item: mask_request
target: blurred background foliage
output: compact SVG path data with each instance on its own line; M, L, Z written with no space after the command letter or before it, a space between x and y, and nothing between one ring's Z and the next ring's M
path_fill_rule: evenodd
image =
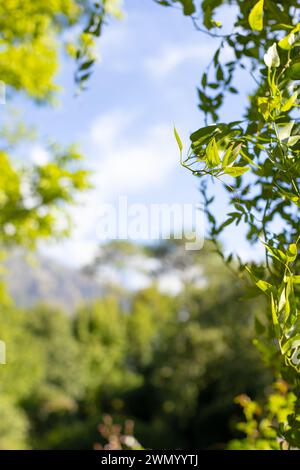
M10 366L0 368L1 409L0 448L71 448L78 449L91 448L99 439L97 428L103 415L110 414L116 423L123 423L129 418L135 422L135 436L144 446L152 448L223 448L230 439L238 436L234 425L241 418L239 408L234 402L236 395L245 394L258 398L271 383L271 374L261 362L257 351L252 346L254 312L264 308L264 299L244 300L244 288L217 256L208 241L200 252L185 252L183 241L173 240L152 246L144 246L115 241L100 248L94 262L84 269L94 283L107 263L118 272L134 260L136 273L148 266L147 273L148 285L134 291L116 283L106 286L103 295L93 301L84 303L70 314L45 304L25 309L17 308L12 304L2 307L0 318L1 337L10 345ZM178 290L173 288L171 274L180 268L183 282ZM118 255L108 260L107 255L114 252Z
M99 441L98 426L104 415L111 415L104 423L109 428L112 422L124 424L130 417L135 423L135 435L145 448L225 448L228 442L231 448L276 448L281 445L270 426L273 422L287 420L295 399L282 383L268 398L263 412L256 400L262 399L265 391L271 390L272 370L261 362L258 352L252 347L254 317L267 310L261 297L247 298L246 287L226 268L209 243L199 252L185 252L182 242L170 241L153 246L112 243L101 248L93 263L83 270L92 286L100 282L101 295L91 288L93 300L82 302L80 307L60 308L53 302L19 306L11 299L3 284L0 289L0 336L9 346L9 366L0 367L0 449L86 449ZM0 4L0 76L6 87L7 97L12 98L18 93L40 104L54 104L58 89L55 78L63 50L75 61L75 80L81 90L92 72L95 59L95 39L100 35L106 14L121 17L120 4L117 0L104 0L96 3L88 0L8 0ZM47 164L33 164L21 158L23 142L33 134L22 124L8 128L1 124L0 143L0 234L1 266L4 270L4 260L14 246L34 248L40 238L67 236L70 227L66 211L70 204L75 203L78 192L89 188L88 173L82 168L80 152L72 145L65 149L51 143L48 150L52 157ZM121 280L129 276L128 268L147 277L147 285L135 290L128 288ZM116 280L102 276L108 266L124 276ZM188 16L194 11L194 1L179 0ZM208 8L210 2L205 2L207 13L204 18L210 28L212 9ZM206 112L222 104L221 98L216 102L208 102ZM241 412L234 399L244 408L246 421L240 424ZM105 429L100 436L103 442L109 437ZM165 5L178 2L157 1ZM174 288L172 279L180 280ZM213 7L223 2L214 0ZM61 226L61 215L66 223Z

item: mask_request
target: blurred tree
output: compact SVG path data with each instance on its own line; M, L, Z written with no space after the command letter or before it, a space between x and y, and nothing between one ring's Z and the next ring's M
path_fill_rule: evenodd
M236 395L246 391L257 397L271 380L271 376L262 365L256 350L251 347L254 330L253 313L264 303L259 300L253 301L240 299L246 293L242 285L214 252L215 246L207 241L202 251L186 252L184 248L185 241L171 240L154 245L130 247L128 243L116 242L101 248L91 271L101 277L102 269L101 264L120 270L123 266L134 265L137 272L141 269L148 275L149 287L132 293L127 304L128 313L126 317L128 341L127 351L129 367L143 378L142 384L123 395L123 407L119 412L110 407L105 410L110 413L133 416L136 422L136 437L148 447L156 448L163 445L170 448L199 446L206 447L213 443L223 445L232 435L231 420L235 412L233 400ZM181 278L180 290L174 293L172 285L166 293L166 275L171 285L174 275ZM136 265L130 262L138 257L140 261Z
M63 423L70 421L78 410L78 401L83 398L85 391L85 383L84 368L81 360L79 345L73 335L71 320L66 314L44 305L40 305L25 314L25 327L38 351L39 362L42 366L43 374L38 384L22 404L30 419L31 429L31 441L33 446L41 448L46 447L56 438L52 436L55 429Z
M0 414L1 418L0 423L0 450L23 450L28 448L27 434L29 429L29 422L27 416L21 409L14 405L10 398L3 395L2 394L0 402Z
M128 370L126 362L127 354L127 339L124 313L121 309L117 299L112 297L107 297L79 310L74 320L74 326L75 336L80 345L80 353L82 360L86 367L85 375L86 379L85 383L87 396L91 395L91 401L97 399L101 400L101 397L113 400L114 394L116 390L123 390L130 389L135 383L135 376ZM97 402L94 403L95 409L90 411L97 412Z
M95 39L100 35L104 18L108 15L121 16L120 2L113 0L103 0L96 3L89 0L54 0L47 2L43 0L9 0L0 4L0 78L3 85L2 90L6 95L4 99L9 100L16 92L20 92L29 98L43 104L53 102L59 88L55 80L63 47L76 61L76 82L81 89L89 76L95 60ZM80 154L73 146L63 149L56 145L49 145L49 162L44 164L16 164L14 157L14 145L28 136L22 123L14 128L11 125L9 131L5 125L1 132L0 155L0 249L8 245L21 244L34 247L39 238L64 236L69 233L70 225L66 212L66 207L75 202L77 193L88 188L88 173L79 166ZM66 41L68 36L73 38L71 42Z
M0 449L17 449L29 447L29 419L22 407L23 401L29 398L34 392L39 385L43 375L43 363L40 359L40 349L36 343L32 342L32 338L29 332L26 328L26 319L23 312L8 304L4 305L0 304L0 330L1 338L9 347L8 355L9 367L3 366L0 367Z
M45 305L39 305L27 312L7 304L0 317L0 332L10 346L10 366L0 368L1 412L0 447L70 449L90 448L98 440L97 427L105 413L111 414L117 426L131 417L136 423L136 438L147 447L157 448L225 446L226 441L234 437L230 424L238 413L233 404L234 396L245 392L259 398L271 378L258 359L256 350L250 347L253 334L252 311L258 308L257 300L242 301L243 288L227 270L208 242L201 252L194 253L188 265L198 275L181 284L180 291L167 291L161 277L176 271L181 259L183 243L170 241L170 245L125 248L125 257L142 255L143 265L156 266L148 272L149 287L127 292L124 304L124 289L117 295L108 294L89 305L84 305L71 316ZM120 244L117 249L118 256L112 259L111 265L122 263L122 252ZM10 421L16 421L16 434L11 433Z
M288 384L282 380L278 380L274 385L265 398L262 404L252 400L245 394L238 396L235 401L242 407L245 417L245 421L238 423L237 427L240 432L247 436L241 440L236 439L231 441L227 447L231 450L287 450L293 447L283 438L287 427L292 428L291 423L295 409L295 405L297 398L295 394L289 390ZM297 445L298 436L292 430L289 435L289 439L294 441L294 445ZM278 435L277 428L283 435Z
M7 102L18 92L40 103L53 103L58 87L55 80L63 45L69 54L77 59L76 82L81 88L94 61L94 39L98 33L92 28L97 21L101 25L106 14L120 15L117 2L106 0L96 5L88 0L53 0L46 2L42 0L9 0L0 4L0 62L1 102ZM40 341L33 341L29 326L25 326L23 314L10 306L3 282L0 286L0 339L6 342L8 353L8 365L0 368L0 419L1 423L0 438L0 448L17 448L26 446L28 442L28 422L19 407L21 402L39 400L39 412L44 413L54 409L72 408L72 400L80 391L80 383L78 372L75 378L77 346L71 336L65 344L68 328L67 319L43 308L42 314L37 314L36 322L46 323L49 339L39 330ZM73 146L64 149L57 145L49 145L49 162L44 164L21 164L15 161L15 146L32 136L23 123L3 123L0 134L0 256L2 261L8 247L16 245L24 245L34 248L38 239L63 236L69 233L70 226L65 207L75 202L76 194L88 187L88 173L79 166L80 154ZM66 31L74 38L73 42L66 44ZM49 315L49 325L45 316Z

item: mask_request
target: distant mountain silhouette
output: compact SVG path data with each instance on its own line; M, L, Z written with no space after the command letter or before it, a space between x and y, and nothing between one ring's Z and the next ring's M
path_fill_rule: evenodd
M29 307L40 302L50 303L59 307L70 313L79 305L84 302L94 299L103 295L103 290L98 282L79 270L74 269L61 265L52 259L36 254L27 254L18 250L10 254L5 263L6 267L5 277L9 292L17 305L24 307Z

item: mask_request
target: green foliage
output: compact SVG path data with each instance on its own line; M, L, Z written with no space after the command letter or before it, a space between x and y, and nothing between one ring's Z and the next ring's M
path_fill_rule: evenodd
M208 193L205 178L202 189L209 226L209 235L217 251L224 259L217 237L231 224L246 223L248 239L252 242L262 241L266 250L266 264L247 266L255 293L262 292L267 299L269 308L261 298L248 305L247 318L242 317L238 300L244 288L204 254L206 280L209 287L201 288L185 283L177 296L160 293L155 275L151 287L135 294L123 293L114 299L109 296L81 309L71 318L44 306L25 313L10 305L1 288L1 339L10 344L10 367L1 368L0 448L54 448L90 446L101 412L107 411L121 418L128 414L136 417L138 432L151 446L160 446L163 438L166 446L207 445L212 434L217 442L229 437L228 422L231 413L230 404L234 395L243 391L256 394L268 380L254 350L248 348L252 338L249 316L253 311L257 333L255 343L277 376L283 377L290 385L290 392L279 391L269 397L261 413L257 403L241 398L247 421L238 427L247 435L246 440L231 443L232 448L278 448L281 444L296 448L300 447L299 416L300 326L299 319L299 181L300 129L297 118L300 71L298 55L300 23L294 22L300 6L297 1L274 2L270 0L236 1L238 10L232 34L222 34L220 21L215 16L224 0L203 0L199 6L193 0L155 0L163 6L181 6L184 14L191 17L196 28L220 40L220 44L201 80L198 94L206 125L191 135L191 146L187 156L181 163L196 176L217 178L225 186L232 210L220 224L210 209L213 199ZM55 80L62 44L76 63L75 81L80 89L84 88L96 60L95 41L101 34L107 15L122 17L119 0L92 2L81 0L8 0L0 6L0 75L11 93L20 92L41 103L53 102L58 90ZM75 202L77 192L88 188L87 173L76 163L80 156L76 150L50 147L50 161L44 165L19 166L15 163L13 147L19 134L2 132L5 141L0 150L0 248L20 244L33 247L40 238L67 235L69 226L58 223L68 204ZM246 70L254 77L256 87L250 98L243 120L220 124L219 113L227 94L237 94L233 79L239 69ZM192 260L174 258L167 246L142 250L181 267ZM224 261L241 275L245 267L230 256ZM216 411L223 419L223 428L216 434L214 419ZM232 51L234 59L226 63L222 55L225 49ZM181 153L183 149L178 132L173 130ZM66 32L71 32L74 39L69 43L65 43ZM275 230L278 219L283 224L282 231ZM197 17L198 10L202 12L202 26ZM78 34L74 26L83 25ZM208 125L210 119L218 123Z
M278 381L274 386L272 391L266 397L265 402L262 406L245 395L238 396L235 401L242 407L246 421L238 424L236 428L247 436L244 439L231 441L227 447L231 450L286 450L290 448L286 438L290 439L290 432L292 428L292 420L295 413L295 407L296 397L293 392L288 391L288 385L283 381Z
M239 300L243 292L242 287L207 245L205 250L186 253L183 242L177 240L150 247L144 247L115 242L101 250L103 257L97 257L93 272L101 272L101 263L109 261L111 268L119 269L137 256L141 257L143 266L149 265L149 260L156 260L157 271L150 274L149 287L135 292L110 290L100 299L88 305L84 305L70 315L45 305L36 306L28 311L18 310L12 305L3 306L0 318L1 335L8 345L8 365L0 369L1 398L0 403L0 448L71 449L87 449L100 440L96 429L105 414L113 415L113 422L106 419L100 428L103 444L130 447L139 445L127 427L123 433L119 425L131 418L136 422L135 438L150 448L167 448L197 446L202 448L217 443L223 446L234 436L230 428L230 422L235 412L232 403L235 396L246 391L256 397L270 381L270 376L258 360L257 350L250 347L253 334L253 326L247 312L256 310L261 301L245 302L241 310ZM188 279L189 270L198 271L200 278L183 282L181 291L176 294L162 292L160 288L160 274L174 273L180 265L184 279Z
M52 0L48 2L41 0L9 0L0 6L0 40L1 44L0 63L0 72L1 80L14 89L19 90L36 99L42 101L51 99L58 88L54 82L58 66L60 48L59 44L62 40L62 33L68 29L72 31L73 26L89 21L83 32L76 35L73 33L74 41L65 44L67 51L78 61L78 68L76 77L79 84L86 80L89 75L89 70L96 58L94 52L94 37L100 36L102 24L106 14L121 17L121 2L117 0L103 0L99 2L91 2L87 0Z
M5 304L1 304L0 326L1 338L9 347L9 353L8 358L10 365L9 367L4 366L0 368L0 387L1 395L9 397L16 403L18 403L30 396L43 374L42 367L44 366L39 361L39 349L35 343L31 344L30 340L30 336L26 331L26 319L22 311L18 310L11 305ZM20 361L21 354L24 358ZM27 374L30 369L30 376Z
M259 0L254 6L251 11L249 15L249 24L253 30L261 31L263 28L263 16L264 0Z
M96 4L87 0L54 0L47 2L43 0L10 0L0 5L0 76L8 91L21 92L28 97L43 103L52 102L58 89L54 79L58 68L62 44L77 62L76 82L80 85L88 78L90 68L95 60L94 53L95 37L99 36L100 30L95 29L95 22L102 23L106 15L121 17L121 2L116 0L104 0ZM74 202L78 192L88 188L88 173L80 168L77 161L82 157L74 147L63 149L53 145L49 147L49 163L42 165L17 165L14 158L14 148L20 139L25 139L24 127L16 126L14 130L10 122L10 128L3 128L1 134L0 163L1 167L0 184L0 246L10 244L20 244L34 246L39 238L66 236L70 227L67 222L61 227L62 216L67 220L65 209L66 205ZM89 21L88 27L78 33L74 27ZM72 32L73 42L65 44L66 31Z
M233 397L245 389L256 396L270 378L259 362L259 356L251 346L253 327L249 311L254 312L260 303L244 302L241 309L240 298L243 294L240 286L212 251L207 242L206 249L193 253L185 251L183 242L174 240L153 247L129 249L128 244L114 242L101 251L102 256L97 257L98 271L95 265L92 270L101 276L101 262L113 260L109 266L116 264L118 268L130 265L130 257L154 257L158 262L157 272L151 271L155 285L135 294L130 300L125 296L126 302L131 305L127 315L128 327L128 363L142 378L140 385L128 391L123 405L119 412L114 407L105 411L118 417L120 411L126 416L132 416L136 423L136 438L148 447L157 448L163 445L167 448L195 446L205 447L217 442L225 442L230 435L229 423L231 414ZM182 292L175 296L157 291L160 275L172 274L179 268L185 281ZM199 278L189 281L189 269L199 269ZM148 266L146 260L141 266ZM114 249L117 254L114 261Z
M9 398L4 397L6 396L1 396L0 409L0 414L1 418L0 425L0 450L22 450L26 449L28 444L26 438L28 430L29 424L25 413L19 408L14 405Z
M81 157L74 147L63 149L55 145L48 146L49 162L43 165L20 164L20 152L16 160L16 146L28 138L24 123L11 124L14 117L10 116L9 126L4 122L1 132L0 161L1 168L0 183L0 250L10 245L26 245L33 249L40 238L59 237L69 234L70 225L66 211L67 205L74 203L78 192L88 188L88 173L82 170L78 161ZM7 94L13 97L17 92L40 103L53 103L58 90L55 82L62 46L66 46L76 51L78 41L84 45L84 55L92 54L94 31L76 32L76 25L83 24L91 13L92 2L81 0L52 0L48 2L41 0L8 0L0 5L0 79L5 83ZM103 15L110 14L118 15L117 1L108 0L102 5ZM72 44L64 44L67 30L74 39ZM79 60L80 52L74 58ZM5 295L3 291L1 298Z
M58 65L58 48L57 37L63 30L72 26L83 14L81 3L74 0L54 0L50 2L25 0L9 0L0 6L0 21L1 61L0 74L1 78L8 86L26 93L30 96L39 100L49 99L58 88L53 82Z
M68 234L69 226L67 217L65 225L60 223L60 213L64 214L63 203L73 203L76 192L88 188L87 178L89 173L79 168L76 163L80 155L71 148L64 152L59 149L53 149L56 154L52 162L42 165L33 165L32 167L16 168L6 152L0 152L0 162L2 170L0 177L0 242L1 246L18 244L34 247L36 242L40 238L46 238L52 236L62 236Z
M184 15L188 15L187 16L191 15L196 12L195 2L192 0L154 0L158 3L164 6L171 6L175 3L181 3L183 10Z
M195 26L204 33L220 39L220 45L203 75L199 90L200 108L205 114L206 126L190 135L191 145L187 156L181 163L195 175L203 178L202 189L209 226L209 237L217 244L218 237L228 225L243 223L246 227L248 240L254 243L260 240L265 247L266 261L264 265L247 267L254 285L269 298L269 308L263 320L257 320L258 334L255 343L276 372L289 380L292 388L297 386L300 369L299 259L298 254L299 230L300 130L298 121L299 73L299 35L300 25L296 20L299 10L299 2L291 0L278 2L260 0L251 2L237 1L238 12L234 20L234 31L228 35L214 32L213 15L223 2L201 2L203 13L203 29L195 17L191 15ZM219 111L227 94L239 92L231 85L239 67L253 76L256 87L250 98L243 120L226 123L208 124L209 118L219 121ZM229 203L232 209L222 223L218 223L210 208L213 198L209 196L206 183L207 175L217 178L227 191ZM300 447L298 425L298 409L296 405L287 441L294 446ZM225 47L230 49L234 57L232 61L224 62L222 55ZM230 265L234 259L231 254L226 261ZM244 271L244 266L240 262L240 272Z

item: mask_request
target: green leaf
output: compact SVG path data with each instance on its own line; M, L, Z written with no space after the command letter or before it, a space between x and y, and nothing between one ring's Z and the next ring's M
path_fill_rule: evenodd
M216 74L216 78L218 81L222 81L224 78L224 74L221 66L219 65L217 68Z
M174 128L174 134L180 151L180 153L182 153L183 147L183 145L179 135L177 131L175 125Z
M295 135L291 136L288 140L288 146L292 147L293 146L299 141L300 137L300 135Z
M293 33L290 33L290 34L286 36L278 42L279 47L282 49L286 50L290 50L292 47L292 40L294 36Z
M296 92L286 101L281 109L282 112L286 112L290 110L296 103L296 101L298 97L298 93Z
M256 283L257 287L261 290L266 293L271 291L270 290L272 289L272 285L267 282L262 280L258 280Z
M257 278L250 268L248 267L250 266L245 266L246 271L248 272L251 278L257 287L262 291L267 294L269 294L276 290L275 289L274 286L273 286L267 282Z
M276 43L272 43L274 44L270 47L268 49L265 55L264 56L264 61L268 68L278 68L280 65L280 58L277 49ZM275 87L272 83L273 87L274 89ZM276 91L276 89L273 90Z
M294 244L290 244L286 253L287 261L288 262L292 262L296 260L298 251L297 250L297 245L293 243Z
M285 354L291 349L292 349L295 342L300 340L300 334L296 334L295 336L291 338L287 341L286 342L282 347L282 353Z
M289 50L292 49L293 46L297 39L297 34L300 30L300 23L297 24L297 25L289 34L279 41L278 46L285 50Z
M89 68L95 63L95 59L94 59L87 61L82 64L79 68L79 71L83 71L88 69Z
M239 151L244 160L246 160L248 164L249 163L254 167L258 169L261 169L261 167L254 162L247 154L246 152L241 149L239 150L241 151Z
M290 121L289 123L281 125L282 126L278 127L278 137L281 142L290 138L291 134L295 121Z
M166 0L155 0L157 3L163 6L167 6L168 7L172 5Z
M205 137L207 137L211 135L217 128L218 126L215 124L214 124L200 129L191 134L190 138L192 142L195 142Z
M218 150L217 144L215 138L213 138L209 143L207 146L206 151L206 155L207 165L211 168L213 168L217 166L221 163L221 161Z
M241 150L241 148L242 144L238 144L235 148L233 143L227 150L223 158L222 165L223 168L225 168L234 163L234 162L237 158Z
M272 319L274 327L275 335L278 340L281 336L281 330L277 315L276 308L273 295L271 292L271 305Z
M269 245L262 240L261 241L262 243L270 254L275 258L281 262L285 263L286 259L286 256L281 250Z
M279 261L283 263L285 263L286 259L286 257L283 251L279 250L279 249L274 247L274 246L269 245L262 240L260 238L260 240L268 252L275 258Z
M188 16L194 14L196 10L193 0L176 0L178 1L183 5L183 9L184 15Z
M262 31L263 27L263 14L264 0L259 0L252 9L250 13L248 18L250 26L252 30Z
M226 151L223 157L222 163L222 167L225 168L229 165L229 159L232 154L233 144L226 150Z
M85 81L91 76L91 72L89 72L83 75L78 78L79 82L83 83Z
M238 177L242 175L247 172L250 168L248 167L241 167L235 166L237 167L228 167L224 169L224 173L230 176L234 177Z
M300 80L300 62L299 62L292 64L292 65L288 70L288 76L293 80Z

